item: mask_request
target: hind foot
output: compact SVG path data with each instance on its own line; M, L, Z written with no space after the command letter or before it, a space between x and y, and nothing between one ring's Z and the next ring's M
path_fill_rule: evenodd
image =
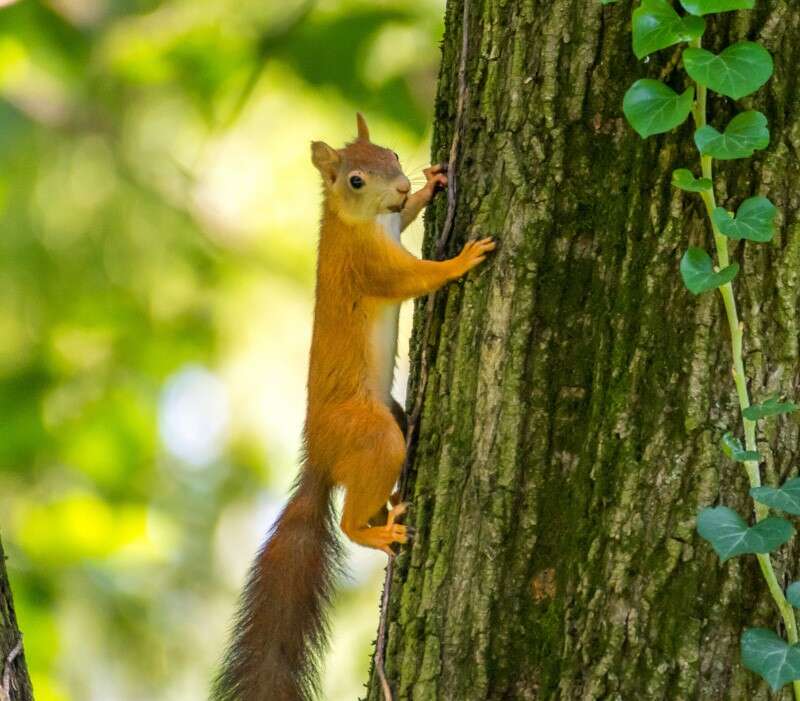
M408 542L413 530L401 524L386 524L388 525L358 529L354 532L345 532L353 542L363 546L381 550L392 558L395 554L390 546L395 543L404 544Z

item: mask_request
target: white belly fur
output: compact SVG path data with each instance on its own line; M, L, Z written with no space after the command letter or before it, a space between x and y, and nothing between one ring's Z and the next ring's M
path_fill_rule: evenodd
M394 376L394 371L397 352L398 330L400 304L387 304L376 323L373 333L373 341L378 373L379 391L384 402L389 403ZM377 221L391 238L400 243L401 225L401 215L396 213L378 215Z

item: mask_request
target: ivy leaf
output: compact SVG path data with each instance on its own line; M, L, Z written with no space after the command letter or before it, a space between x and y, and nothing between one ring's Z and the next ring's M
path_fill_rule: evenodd
M632 24L633 48L635 55L640 59L658 50L669 47L684 41L690 41L701 36L705 30L705 21L700 17L690 16L680 17L668 0L643 0L642 4L634 11Z
M720 134L714 127L707 125L696 131L694 138L696 144L701 154L720 160L728 160L751 157L755 150L765 149L769 145L770 135L767 126L767 119L762 113L755 111L746 111L735 116L726 127L724 134Z
M798 406L792 402L780 402L778 393L769 397L759 404L751 405L742 412L745 418L752 421L756 421L766 417L793 412L798 409Z
M744 239L757 242L768 242L773 238L774 232L773 222L777 211L774 205L767 198L758 196L746 199L740 206L734 219L733 214L721 207L715 208L712 213L712 220L722 234L731 239L736 240Z
M756 461L760 461L760 454L756 451L745 450L740 441L729 432L723 434L722 443L722 449L725 455L734 460L739 462Z
M690 247L683 256L680 265L680 271L685 285L689 291L696 295L709 290L717 288L733 280L738 273L739 267L736 262L719 271L714 271L712 259L702 248Z
M763 678L769 685L773 691L777 691L786 684L800 678L800 645L789 645L772 630L763 628L749 628L741 635L741 656L743 665Z
M701 511L697 520L697 528L699 535L710 543L723 562L732 557L743 554L771 552L788 541L793 536L794 528L790 522L782 518L767 517L750 528L737 512L727 507L720 506L713 508L706 508Z
M690 170L686 169L677 169L673 171L672 184L673 186L682 190L692 192L701 192L711 190L713 186L712 180L705 178L696 179Z
M683 57L685 69L692 79L718 93L737 100L756 91L769 80L773 71L773 62L770 53L759 44L752 42L739 42L726 48L718 56L702 48L692 47L684 51Z
M772 508L794 515L800 515L800 478L794 478L785 482L781 487L777 488L766 486L757 487L750 490L750 494L755 500Z
M756 0L681 0L681 5L689 12L694 15L703 15L734 10L745 9L753 9Z
M786 591L786 597L790 604L796 608L800 608L800 582L794 582L790 584Z
M680 95L659 81L648 79L640 79L635 82L625 94L623 108L627 120L642 138L669 131L685 121L691 111L694 97L694 88L690 87Z

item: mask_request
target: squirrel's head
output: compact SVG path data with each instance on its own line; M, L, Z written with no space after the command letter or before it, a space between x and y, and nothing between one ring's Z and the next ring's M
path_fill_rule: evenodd
M398 212L403 208L410 190L410 182L401 169L397 154L391 150L374 144L370 141L368 128L362 115L357 113L358 137L341 149L335 149L320 141L313 141L311 145L312 162L321 174L326 194L330 203L336 211L350 219L367 220L388 212Z

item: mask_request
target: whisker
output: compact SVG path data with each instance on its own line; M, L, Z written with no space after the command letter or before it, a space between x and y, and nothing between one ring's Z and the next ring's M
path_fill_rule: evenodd
M423 162L423 164L409 168L409 173L414 174L418 172L421 173L423 169L428 166L426 166Z

